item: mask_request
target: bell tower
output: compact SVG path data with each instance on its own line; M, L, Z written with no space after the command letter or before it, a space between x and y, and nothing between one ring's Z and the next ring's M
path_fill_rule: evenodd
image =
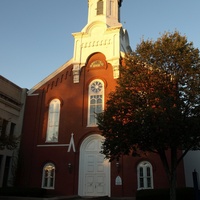
M106 60L113 66L113 77L118 79L119 75L119 71L120 59L125 53L132 51L129 44L129 40L127 31L123 28L120 22L120 9L122 5L122 0L88 0L88 21L85 27L80 31L82 32L73 33L74 39L74 44L73 67L73 71L74 83L79 83L79 76L81 68L85 65L87 58L92 54L96 52L101 52L106 56Z
M95 21L101 21L108 25L110 27L119 25L120 17L120 9L122 2L122 0L88 0L88 24L89 24Z

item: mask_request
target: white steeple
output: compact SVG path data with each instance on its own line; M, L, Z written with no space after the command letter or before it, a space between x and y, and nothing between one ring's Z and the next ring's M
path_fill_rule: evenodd
M114 26L119 25L120 17L120 9L122 0L88 0L88 24L89 24L95 21L99 21L103 22L109 26Z
M129 42L128 34L126 30L122 28L122 24L120 22L120 8L123 0L88 0L88 21L86 25L81 32L75 33L72 34L75 40L74 42L73 71L74 79L74 83L79 83L79 76L81 68L84 66L87 60L90 55L96 52L100 52L106 56L106 61L113 66L113 77L118 79L119 75L119 70L120 60L122 53L126 53L131 50Z

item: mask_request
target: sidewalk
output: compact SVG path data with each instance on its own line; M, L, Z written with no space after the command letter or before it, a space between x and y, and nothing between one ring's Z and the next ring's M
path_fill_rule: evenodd
M120 197L112 198L112 197L110 198L106 196L107 197L88 197L72 196L64 196L48 198L40 198L26 197L22 197L6 196L0 196L0 199L3 200L110 200L108 199L113 200L135 200L135 198L133 197Z
M56 197L48 198L44 198L28 197L23 197L7 196L0 196L0 199L3 200L81 200L82 198L78 196L68 197L64 196Z

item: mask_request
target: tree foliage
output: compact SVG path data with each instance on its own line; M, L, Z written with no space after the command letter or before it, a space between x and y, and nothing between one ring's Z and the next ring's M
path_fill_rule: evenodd
M10 136L4 135L2 136L0 136L0 150L9 149L9 150L13 150L17 148L19 144L19 137L14 136Z
M187 41L186 37L181 35L176 31L173 33L165 33L155 41L149 40L143 41L137 46L136 51L126 56L124 63L121 67L120 77L117 83L116 90L111 93L107 102L105 111L97 116L98 121L98 125L105 139L103 146L102 153L110 160L116 159L123 155L137 155L143 152L153 152L159 155L168 176L170 186L175 187L176 169L180 161L189 150L198 150L200 147L200 61L199 49L193 47L193 43ZM166 154L167 149L171 151L171 161L169 164ZM184 153L178 158L178 150L184 150Z

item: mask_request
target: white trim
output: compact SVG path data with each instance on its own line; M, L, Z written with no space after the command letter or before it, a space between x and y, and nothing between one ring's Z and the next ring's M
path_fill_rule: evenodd
M97 127L97 124L90 124L90 117L91 117L90 115L91 101L90 97L93 96L102 95L102 111L104 110L104 106L105 92L105 86L104 82L100 79L95 79L91 81L88 87L88 112L87 123L87 127ZM92 91L91 90L91 85L95 82L100 82L102 85L102 90L96 93ZM95 107L96 109L96 105L95 103Z
M72 132L70 142L69 144L51 144L37 145L37 147L68 147L68 151L69 153L72 147L74 153L75 152L76 152L74 140L74 136L73 138L74 134Z
M70 145L68 144L46 144L42 145L37 145L37 147L67 147Z
M36 94L31 94L28 96L39 96L39 93L34 93Z
M84 185L85 180L84 173L84 169L85 149L90 142L95 139L102 141L104 140L104 137L98 134L94 134L92 135L91 135L86 138L85 138L80 147L80 151L79 164L79 176L78 195L83 196L85 196L84 189ZM110 178L110 164L108 161L107 166L107 172L106 177L107 175L107 179L106 183L108 183L108 184L106 188L107 191L105 192L108 194L104 194L109 196L111 195L110 188L111 181Z
M139 163L137 167L137 174L138 190L145 189L152 189L154 188L153 183L153 168L151 163L147 161L143 161ZM143 174L144 173L142 177L143 179L143 181L144 187L140 187L140 168L144 169L143 170ZM151 187L148 187L147 178L150 178L151 182ZM147 177L147 167L151 168L150 169L150 175L151 176Z
M27 95L30 96L38 89L47 82L51 79L53 78L62 71L66 68L72 64L73 64L73 59L71 59L68 61L52 73L48 76L42 80L42 81L37 84L27 92Z
M55 171L56 169L54 164L52 163L47 163L43 166L42 179L42 188L47 189L55 189ZM47 184L48 185L44 186L45 174L46 176L45 172L45 168L50 166L52 169L50 170L48 170ZM49 171L52 171L53 169L53 185L51 186L50 184L51 180L51 176L49 176Z
M61 101L57 98L55 98L49 103L48 114L47 130L46 133L46 142L58 142L59 131L60 119L60 109Z
M68 149L68 152L70 152L71 148L73 148L73 152L76 152L74 141L74 136L73 138L74 134L72 132L70 142Z

